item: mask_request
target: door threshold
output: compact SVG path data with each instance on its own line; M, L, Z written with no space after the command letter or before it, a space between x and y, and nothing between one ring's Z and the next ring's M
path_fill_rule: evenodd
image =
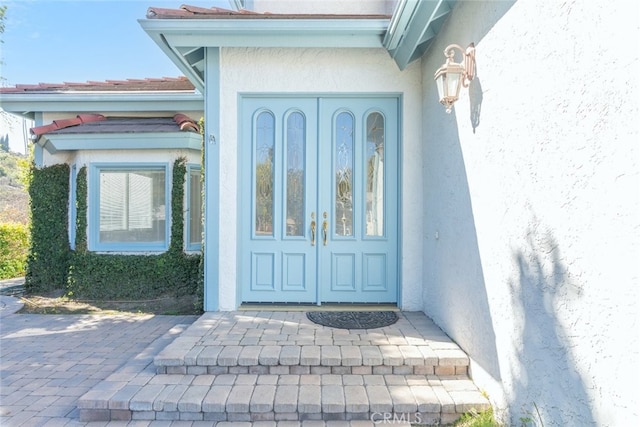
M297 312L306 311L312 311L316 312L323 311L330 311L334 312L347 311L400 311L396 304L352 304L346 303L317 305L315 304L299 304L255 303L242 303L237 311L293 311Z

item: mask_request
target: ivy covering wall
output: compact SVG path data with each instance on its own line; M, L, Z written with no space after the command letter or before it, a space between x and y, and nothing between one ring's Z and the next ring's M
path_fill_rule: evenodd
M27 261L25 280L25 287L28 292L46 292L65 287L69 270L70 252L68 233L69 166L65 164L60 164L41 169L33 168L31 172L31 181L29 187L29 192L31 203L31 244Z
M169 251L156 255L101 254L87 251L87 171L85 166L78 171L76 191L76 249L71 251L68 244L67 223L67 203L59 203L68 198L69 167L64 164L64 171L53 177L60 183L52 185L52 178L37 181L34 174L35 194L45 192L62 207L64 214L52 221L50 215L44 220L46 232L33 236L32 248L38 248L38 252L29 255L28 277L40 286L33 286L30 290L44 290L41 284L51 279L53 289L65 288L68 295L74 298L97 300L138 300L170 295L179 296L197 294L200 274L200 254L185 254L183 250L184 234L184 188L186 172L186 160L182 158L174 162L171 192L171 237ZM41 195L39 199L32 199L34 224L44 217L42 205L49 206ZM42 260L43 249L55 251L56 257L43 257L52 261L45 265ZM41 169L43 175L51 175L62 166L58 165ZM55 244L40 241L40 236L56 236ZM55 273L49 272L50 264L60 264Z

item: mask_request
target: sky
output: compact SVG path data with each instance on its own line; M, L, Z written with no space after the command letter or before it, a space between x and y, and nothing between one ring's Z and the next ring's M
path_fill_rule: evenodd
M1 35L3 42L0 46L1 57L0 74L3 85L98 81L181 76L181 72L177 68L143 30L137 20L145 18L148 7L152 6L177 9L183 4L207 7L216 6L230 8L228 0L0 0L0 5L6 5L5 32Z

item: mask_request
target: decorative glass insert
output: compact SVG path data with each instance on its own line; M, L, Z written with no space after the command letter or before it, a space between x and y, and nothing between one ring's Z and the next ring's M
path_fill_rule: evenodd
M335 158L334 162L335 190L335 200L334 233L338 236L353 236L353 189L354 135L354 118L350 113L342 112L336 118L334 146Z
M166 203L165 168L144 170L104 169L99 169L99 243L119 243L124 242L147 243L153 243L166 242Z
M286 151L287 176L286 185L286 236L303 236L305 228L304 220L305 162L305 119L303 115L297 111L288 116L287 120Z
M188 201L189 205L188 222L187 249L192 250L196 250L201 248L203 227L202 222L202 190L201 171L199 167L189 167L188 181Z
M384 230L384 149L385 124L383 115L377 112L368 115L366 124L367 128L366 151L367 159L366 168L367 168L365 221L366 227L365 232L367 236L384 236Z
M275 122L274 116L269 112L262 112L257 116L255 133L256 137L255 144L255 231L256 235L265 236L273 236L274 179L275 132L274 124Z

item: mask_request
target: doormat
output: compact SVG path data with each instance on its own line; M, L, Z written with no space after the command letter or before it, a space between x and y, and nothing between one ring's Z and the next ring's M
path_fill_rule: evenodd
M342 329L373 329L388 326L394 324L398 319L398 315L392 311L375 311L371 312L363 311L350 311L348 312L307 312L307 318L313 322L324 326Z

